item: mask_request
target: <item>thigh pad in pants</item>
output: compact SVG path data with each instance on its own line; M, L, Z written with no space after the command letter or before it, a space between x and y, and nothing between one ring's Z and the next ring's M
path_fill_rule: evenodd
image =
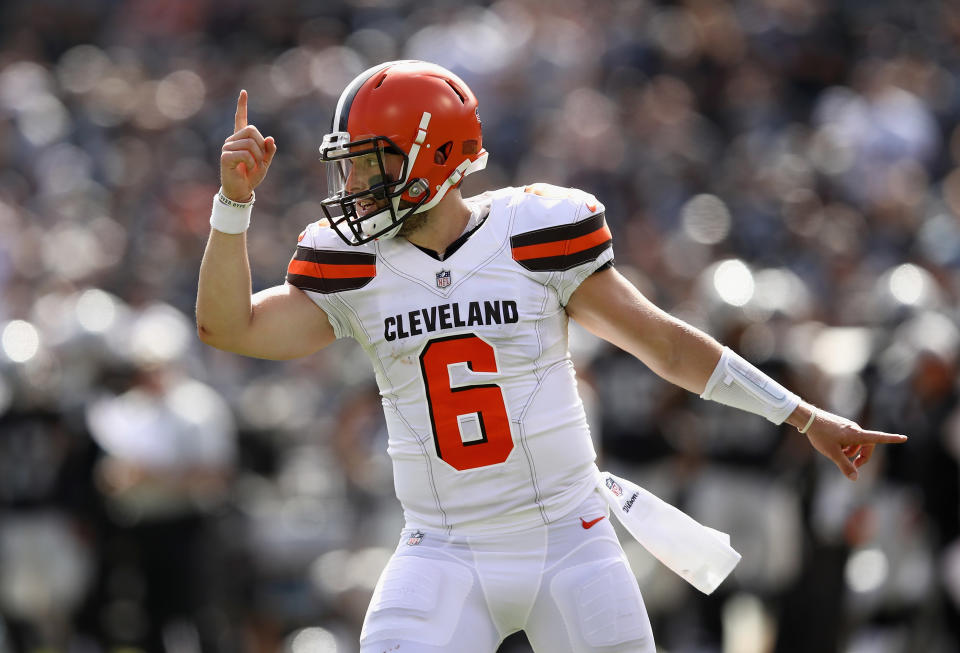
M653 640L649 619L634 577L627 564L620 558L606 558L568 568L558 573L552 580L550 586L551 595L562 615L574 650L609 651L639 653L653 650Z
M465 600L474 583L473 573L463 566L451 561L406 555L393 557L382 574L370 603L361 634L361 643L390 638L418 642L432 646L444 646L449 642L462 616Z

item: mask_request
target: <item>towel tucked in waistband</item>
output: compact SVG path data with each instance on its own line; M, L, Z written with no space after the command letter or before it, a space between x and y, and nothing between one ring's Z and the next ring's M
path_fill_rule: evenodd
M729 535L703 525L680 510L633 483L607 472L598 472L597 483L602 494L619 520L635 539L656 558L703 593L711 594L732 571L742 557L730 544Z

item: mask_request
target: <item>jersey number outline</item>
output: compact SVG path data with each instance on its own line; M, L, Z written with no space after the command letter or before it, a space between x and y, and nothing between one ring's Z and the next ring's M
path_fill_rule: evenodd
M427 342L419 357L437 456L456 470L460 471L504 463L514 447L506 406L500 386L492 383L465 385L451 388L449 365L463 363L473 372L498 372L494 347L473 333L431 339ZM481 437L470 441L462 441L459 417L476 414Z

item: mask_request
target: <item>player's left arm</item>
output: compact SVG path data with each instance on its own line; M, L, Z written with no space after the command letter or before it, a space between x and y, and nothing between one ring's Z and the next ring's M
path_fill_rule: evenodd
M588 277L574 291L566 306L567 313L591 332L635 356L661 377L692 392L703 395L721 365L730 365L723 346L709 335L662 310L647 298L614 268L607 268ZM857 479L857 469L868 462L877 443L904 443L906 436L866 430L849 420L800 400L783 404L790 413L779 418L800 429L804 429L813 447L836 464L841 471L852 480ZM741 398L723 391L710 398L766 416L773 421L763 405L755 411L748 392ZM745 386L759 379L759 386L780 387L751 365L744 377ZM734 361L734 370L749 364L737 357Z

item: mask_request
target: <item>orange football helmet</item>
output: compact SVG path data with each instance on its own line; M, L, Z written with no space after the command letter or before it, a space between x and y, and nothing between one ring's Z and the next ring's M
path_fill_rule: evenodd
M324 137L320 150L322 160L331 163L329 195L321 204L329 222L346 243L356 245L396 235L403 221L412 215L433 208L450 189L458 186L465 176L486 167L487 153L483 148L477 99L462 79L440 66L426 62L409 60L388 62L369 69L355 78L341 94L334 114L331 132ZM350 174L359 156L380 167L368 188L351 192ZM400 174L389 175L384 153L403 156ZM378 208L371 212L358 212L358 202L369 204L372 199Z

